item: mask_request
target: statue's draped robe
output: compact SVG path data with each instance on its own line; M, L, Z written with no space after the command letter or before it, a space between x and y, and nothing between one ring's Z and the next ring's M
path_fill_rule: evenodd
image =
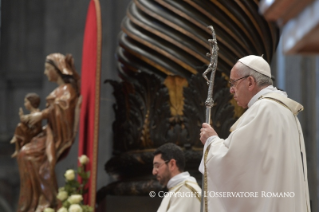
M217 212L227 212L231 211L242 212L281 212L285 211L294 212L303 212L310 211L309 204L309 197L307 175L307 167L304 141L300 124L296 116L302 108L300 104L284 96L272 93L263 95L263 99L257 100L242 116L234 125L231 133L227 139L223 140L216 136L209 138L204 147L204 156L200 167L200 171L207 176L207 207L204 211ZM219 193L221 192L234 192L231 194L237 194L240 192L257 192L258 197L227 197L227 193ZM288 192L292 197L280 197ZM205 162L206 169L202 168Z
M16 137L19 147L21 147L30 142L33 137L39 134L42 130L42 125L41 121L32 126L30 126L26 123L22 122L18 124L15 130L14 136Z
M55 163L66 155L74 140L74 127L75 109L78 97L78 96L71 84L64 84L55 89L46 99L47 103L46 109L42 111L43 118L47 120L47 124L44 128L44 131L32 139L31 142L23 146L17 157L20 174L20 193L18 211L28 212L41 211L46 207L56 207L57 202L56 198L57 192L57 184L55 174Z

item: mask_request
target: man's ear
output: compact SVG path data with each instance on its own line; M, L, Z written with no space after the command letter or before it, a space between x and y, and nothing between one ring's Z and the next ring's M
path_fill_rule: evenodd
M176 164L176 160L175 159L171 159L168 163L171 170L173 170L177 168Z
M255 80L252 76L250 76L248 77L248 81L249 85L248 83L249 89L249 90L253 90L257 85L257 84Z

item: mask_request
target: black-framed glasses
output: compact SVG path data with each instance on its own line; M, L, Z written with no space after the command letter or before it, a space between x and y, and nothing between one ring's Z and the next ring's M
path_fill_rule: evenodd
M251 75L247 75L245 76L240 78L233 81L229 81L230 87L231 89L234 85L235 87L235 83L240 80L246 78L250 76Z
M158 170L163 164L167 164L170 160L166 160L166 161L163 162L165 163L154 163L153 165L153 169Z

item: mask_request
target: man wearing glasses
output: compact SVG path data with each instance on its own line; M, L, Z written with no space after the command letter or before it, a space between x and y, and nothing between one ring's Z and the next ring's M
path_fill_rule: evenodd
M200 210L201 190L197 183L195 178L191 176L187 171L184 171L185 163L184 153L181 148L176 145L172 143L167 143L158 148L154 153L153 165L153 169L152 173L163 186L167 186L168 192L159 194L163 199L159 208L157 212L176 212L180 211L185 212L199 212Z
M230 91L238 105L243 108L248 108L245 112L230 129L231 133L226 139L221 139L211 126L204 123L201 128L200 139L204 145L203 158L199 169L204 175L205 192L211 194L204 198L204 211L213 211L224 212L228 211L245 212L280 212L287 211L310 212L307 172L306 154L302 131L297 115L303 109L302 105L287 97L286 93L276 89L272 84L270 66L262 57L251 55L240 59L233 67L230 74Z

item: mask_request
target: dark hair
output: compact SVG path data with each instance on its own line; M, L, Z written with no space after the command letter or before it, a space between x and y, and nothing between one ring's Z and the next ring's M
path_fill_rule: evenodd
M180 172L183 172L185 167L185 159L184 154L181 148L178 146L172 143L167 143L156 149L156 151L152 154L155 156L159 154L161 154L161 158L165 161L171 161L169 160L174 159L176 160L176 164Z
M35 93L28 93L25 97L30 103L32 107L37 108L39 107L40 103L40 99L39 95L38 95Z

